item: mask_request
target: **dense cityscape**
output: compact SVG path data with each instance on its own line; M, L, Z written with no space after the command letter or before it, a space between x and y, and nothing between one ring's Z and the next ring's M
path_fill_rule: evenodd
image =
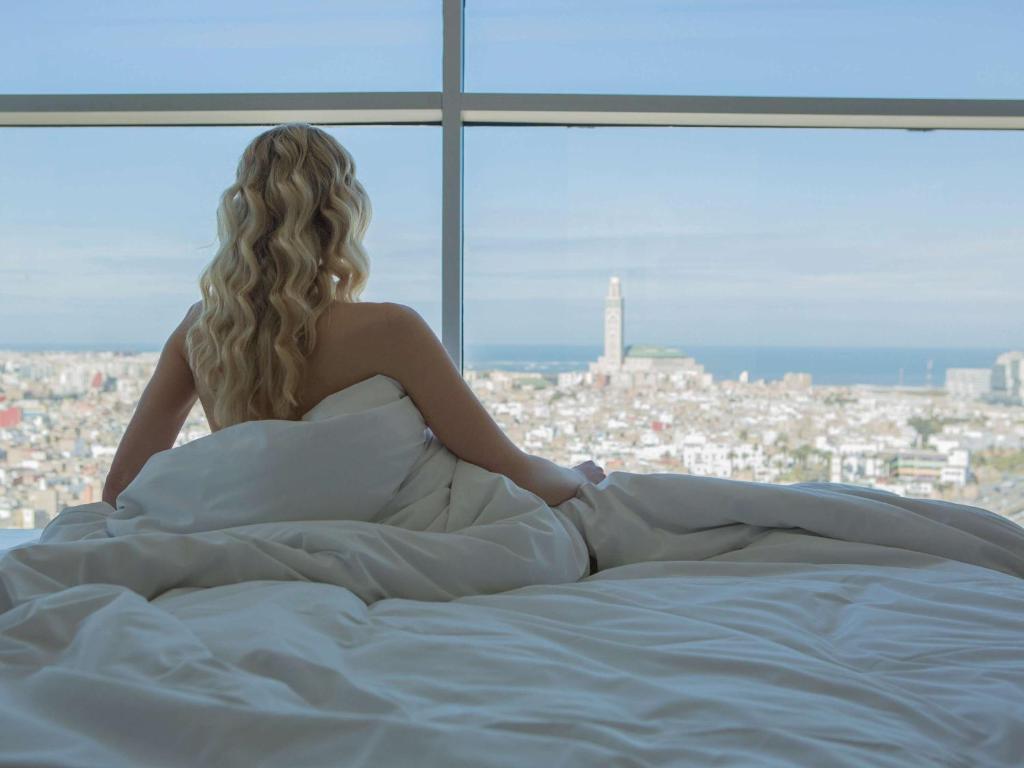
M1024 353L1001 354L989 368L947 369L943 387L815 386L809 373L794 371L775 381L753 379L745 373L733 380L715 380L698 361L674 348L624 344L622 285L613 277L605 300L604 353L585 370L549 373L468 369L464 377L510 437L525 450L567 465L593 458L608 471L679 472L762 482L832 481L875 487L902 494L967 502L1024 522ZM114 453L157 360L158 353L0 351L0 528L41 528L64 507L98 501ZM179 434L176 446L210 433L198 402Z

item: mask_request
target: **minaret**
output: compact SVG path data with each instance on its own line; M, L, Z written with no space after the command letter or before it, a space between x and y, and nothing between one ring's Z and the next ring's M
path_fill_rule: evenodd
M605 321L604 338L605 344L604 361L607 366L617 369L621 368L623 359L623 312L624 306L619 277L611 277L605 304Z

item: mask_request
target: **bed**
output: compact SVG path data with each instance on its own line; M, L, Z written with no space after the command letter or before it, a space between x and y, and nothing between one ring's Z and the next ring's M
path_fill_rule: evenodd
M65 508L36 542L18 544L0 557L0 766L327 766L661 766L665 765L1020 766L1024 756L1024 528L984 510L836 485L771 486L677 475L615 473L554 508L500 476L458 460L432 437L404 396L377 382L373 397L341 397L321 419L241 424L153 457L114 507L101 503Z

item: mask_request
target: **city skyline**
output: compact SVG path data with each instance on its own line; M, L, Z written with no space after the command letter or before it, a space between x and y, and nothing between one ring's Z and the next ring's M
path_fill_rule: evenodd
M566 370L512 372L494 367L469 368L463 376L500 426L516 444L568 466L593 457L614 472L675 472L767 483L825 481L867 486L907 495L978 503L1013 518L1024 514L1024 351L1001 352L983 367L938 368L942 381L932 381L934 359L927 358L927 387L917 389L850 382L837 386L816 379L815 372L796 365L770 381L743 370L733 380L714 375L691 350L626 341L626 285L618 275L609 275L603 301L601 353ZM159 356L156 351L141 354L0 352L0 527L42 527L67 505L96 501L120 437ZM196 402L173 443L178 446L210 434L202 406Z
M518 370L553 373L589 369L593 372L616 374L621 371L637 372L652 365L684 367L707 373L716 380L748 377L752 379L781 380L791 374L801 372L827 385L938 386L949 383L948 370L965 382L974 381L983 369L990 378L994 363L1007 354L1018 355L1022 353L992 347L969 349L931 348L781 347L754 349L747 347L710 347L698 345L676 344L665 347L627 338L624 309L625 299L624 284L618 275L610 275L604 300L603 343L590 345L526 344L469 346L464 350L466 369ZM160 351L160 346L88 347L31 345L8 345L7 352L58 351L81 352L85 351L131 353ZM860 355L860 363L845 368L834 358L837 353L847 357ZM652 357L668 358L653 364L645 359ZM687 350L700 358L700 363L687 355ZM876 360L864 361L869 352ZM765 357L776 358L771 364ZM723 354L732 359L722 360Z
M807 375L790 371L779 381L721 380L705 375L691 359L648 357L651 347L644 346L639 357L625 355L618 380L600 368L553 374L491 370L466 372L466 380L514 443L567 466L590 457L613 471L674 472L764 482L832 481L870 486L900 493L974 503L1013 517L1024 514L1024 409L1020 404L986 398L971 370L953 388L912 391L892 387L824 386ZM138 355L25 353L0 355L0 527L41 527L66 505L96 501L115 450L159 355L152 353ZM203 412L197 402L173 444L180 445L210 434ZM1024 355L1003 356L1019 392L1024 378Z

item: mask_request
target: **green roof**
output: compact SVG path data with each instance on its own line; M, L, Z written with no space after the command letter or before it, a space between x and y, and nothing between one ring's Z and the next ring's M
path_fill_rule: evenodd
M680 358L685 357L684 353L677 348L669 347L662 347L651 345L630 345L626 350L626 357L632 357L655 358Z

